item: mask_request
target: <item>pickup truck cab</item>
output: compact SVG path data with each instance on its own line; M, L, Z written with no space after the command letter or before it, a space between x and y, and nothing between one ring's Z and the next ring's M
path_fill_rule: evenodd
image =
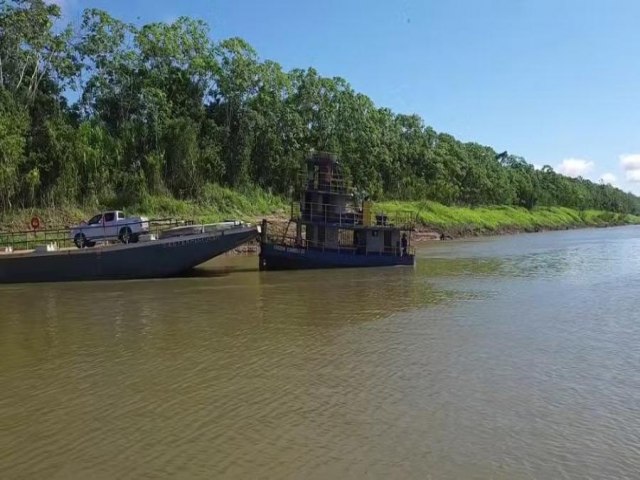
M96 241L101 241L118 240L124 243L135 243L139 240L139 235L149 232L149 222L147 218L143 217L126 217L123 211L107 211L96 215L86 222L82 222L79 226L70 227L70 236L78 248L91 247L95 245Z

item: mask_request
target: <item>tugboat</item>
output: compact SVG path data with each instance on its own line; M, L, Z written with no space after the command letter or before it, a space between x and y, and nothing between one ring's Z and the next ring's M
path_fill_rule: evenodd
M367 199L361 201L356 198L344 177L340 163L335 155L327 153L315 153L308 157L306 173L299 203L293 203L289 224L281 235L272 232L267 221L263 219L261 233L260 268L266 270L358 267L405 266L414 266L415 257L410 248L410 238L413 227L412 222L393 221L383 213L374 211L372 202ZM290 225L295 225L295 235L289 236Z

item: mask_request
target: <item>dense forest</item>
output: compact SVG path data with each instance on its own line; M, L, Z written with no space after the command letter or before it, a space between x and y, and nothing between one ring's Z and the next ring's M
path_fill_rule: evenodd
M546 166L539 171L520 157L498 152L487 146L460 142L450 135L432 130L419 116L399 114L376 106L369 97L354 91L345 79L321 77L314 69L285 71L275 61L262 61L254 49L239 37L213 42L206 23L183 17L171 23L151 23L140 27L125 23L100 10L86 9L79 25L61 26L59 6L38 0L1 0L0 13L0 210L61 205L100 205L114 200L128 206L149 195L198 200L212 184L239 189L260 189L287 196L309 151L313 149L338 153L355 187L379 199L429 199L448 205L515 205L531 208L537 205L600 209L618 212L640 212L640 199L611 186L565 177Z

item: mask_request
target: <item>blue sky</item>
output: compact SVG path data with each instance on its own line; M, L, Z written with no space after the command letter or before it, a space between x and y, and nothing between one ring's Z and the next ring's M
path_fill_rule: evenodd
M171 21L182 14L207 20L215 40L239 35L254 46L262 58L278 61L285 69L313 66L324 76L342 76L357 90L370 96L377 104L404 113L416 113L437 130L450 133L465 141L474 141L523 156L538 167L548 163L558 171L599 181L602 177L620 187L640 194L640 0L325 0L316 2L301 0L129 0L58 0L68 20L78 21L82 8L93 7L105 9L115 16L132 22Z

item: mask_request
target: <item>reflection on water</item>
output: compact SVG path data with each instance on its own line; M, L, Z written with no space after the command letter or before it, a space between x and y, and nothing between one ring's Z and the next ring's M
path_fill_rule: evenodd
M634 478L640 467L640 334L637 293L640 286L639 229L629 228L542 234L424 245L416 268L282 272L257 272L255 257L222 258L189 278L152 281L0 286L0 478L8 478L482 478Z

